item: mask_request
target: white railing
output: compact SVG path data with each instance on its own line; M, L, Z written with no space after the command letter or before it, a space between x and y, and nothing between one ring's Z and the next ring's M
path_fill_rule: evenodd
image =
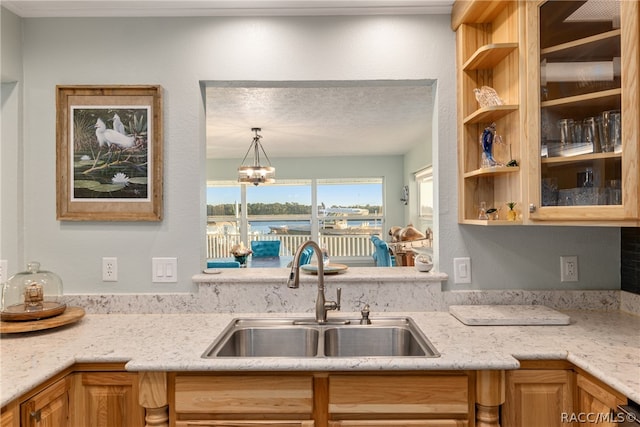
M374 250L373 244L370 240L370 235L323 235L321 238L321 246L326 247L330 256L341 257L370 257Z
M369 235L346 234L344 235L323 235L320 240L320 246L326 247L330 256L341 257L369 257L372 255L374 248ZM219 234L207 233L207 258L222 258L231 256L231 249L234 245L239 244L241 239L239 234ZM268 235L262 235L250 236L251 240L281 240L280 255L282 256L293 255L298 247L303 243L311 238L309 235L303 235L272 234Z
M239 234L219 234L207 233L207 258L222 258L231 256L231 248L235 245L240 243L241 239Z

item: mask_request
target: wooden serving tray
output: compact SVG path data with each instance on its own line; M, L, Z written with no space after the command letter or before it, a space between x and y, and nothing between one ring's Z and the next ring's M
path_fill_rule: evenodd
M79 307L67 307L63 313L54 317L39 320L25 321L0 321L0 333L19 333L36 331L54 328L73 323L81 319L85 314L84 308Z
M31 311L25 311L25 304L17 304L9 307L0 313L0 320L5 321L22 321L39 320L60 315L66 310L66 304L48 301L44 301L41 310Z

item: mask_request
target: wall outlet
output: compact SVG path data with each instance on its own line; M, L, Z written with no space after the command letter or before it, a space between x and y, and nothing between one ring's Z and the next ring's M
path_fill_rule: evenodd
M159 258L161 257L153 257L152 260L152 283L173 283L177 282L177 258L173 257Z
M118 279L117 257L102 257L102 280L106 282L116 282Z
M471 283L471 262L469 257L464 257L462 258L454 258L454 283L462 284Z
M0 260L0 284L1 284L5 283L8 279L8 261L6 260Z
M578 282L578 256L560 256L561 264L561 282Z

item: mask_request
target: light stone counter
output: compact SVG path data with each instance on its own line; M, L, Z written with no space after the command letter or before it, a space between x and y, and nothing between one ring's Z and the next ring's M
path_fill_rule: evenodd
M447 274L436 272L421 273L413 267L380 267L376 268L366 267L350 267L344 273L329 275L325 273L325 283L366 283L391 280L395 281L427 283L432 282L440 283L448 278ZM290 272L290 268L244 268L242 269L220 269L221 274L198 274L193 277L193 281L197 283L239 283L254 282L279 284L285 286ZM300 272L300 283L317 283L317 275Z
M447 274L436 272L422 273L411 267L381 267L377 268L351 267L343 274L325 276L327 299L334 299L337 287L342 287L342 306L344 311L358 311L366 304L370 304L372 312L402 312L447 311L450 305L485 304L493 305L502 304L543 305L560 310L569 309L617 311L621 309L640 315L640 296L626 292L622 300L620 290L537 290L499 289L494 290L442 291L442 282L448 279ZM300 289L289 289L286 284L290 269L285 268L252 268L248 269L222 269L220 274L197 274L192 277L194 293L138 294L111 294L65 295L65 302L71 306L80 306L91 314L138 313L156 314L213 313L294 313L312 310L317 292L317 275L301 274Z
M442 355L438 358L334 358L201 359L201 355L232 318L243 316L239 314L89 314L76 324L53 330L26 334L3 335L0 341L0 405L4 405L40 383L76 362L127 362L127 370L181 371L252 370L402 370L475 369L514 369L519 366L517 359L567 359L634 400L640 402L640 317L620 312L588 311L563 311L571 316L571 324L567 326L466 326L446 312L421 312L384 313L384 315L411 316ZM282 316L277 314L250 313L249 317ZM308 317L309 313L287 315ZM379 313L372 311L373 318Z

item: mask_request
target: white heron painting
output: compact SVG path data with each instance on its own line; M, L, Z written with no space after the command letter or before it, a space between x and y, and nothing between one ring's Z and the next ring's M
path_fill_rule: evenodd
M106 201L116 199L138 201L149 200L150 167L149 162L151 158L151 125L149 121L150 106L91 106L71 106L71 142L70 146L72 163L72 200L98 199Z

